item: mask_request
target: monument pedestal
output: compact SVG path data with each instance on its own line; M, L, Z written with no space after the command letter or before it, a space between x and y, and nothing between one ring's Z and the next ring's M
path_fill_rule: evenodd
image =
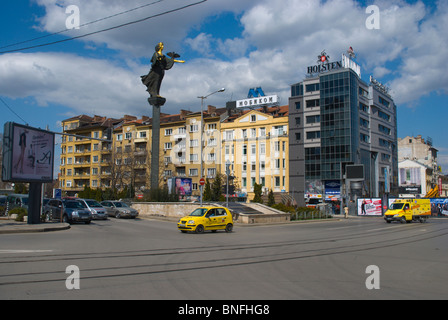
M159 188L159 168L160 158L159 160L160 152L160 108L166 103L166 99L162 97L152 97L148 99L148 103L153 107L152 128L152 141L151 158L151 162L150 185L151 189L155 189Z

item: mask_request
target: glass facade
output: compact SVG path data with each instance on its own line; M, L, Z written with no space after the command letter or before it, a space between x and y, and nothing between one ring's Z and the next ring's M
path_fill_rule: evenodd
M354 138L359 136L358 94L358 88L356 75L352 71L348 70L346 72L342 72L320 76L321 136L321 153L320 180L326 180L341 179L341 174L342 164L354 162L353 156L358 148L358 140Z

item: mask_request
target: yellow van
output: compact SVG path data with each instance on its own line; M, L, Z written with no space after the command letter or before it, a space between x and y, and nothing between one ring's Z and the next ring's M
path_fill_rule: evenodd
M385 219L387 223L391 223L393 221L399 221L403 223L408 223L414 221L425 222L427 218L431 215L431 205L429 199L398 199L391 204L389 208L385 213L384 219Z
M233 229L233 222L232 215L228 209L224 207L200 207L195 210L190 214L180 219L178 223L178 229L184 233L190 231L198 233L202 233L209 230L215 232L218 230L224 230L227 232L231 232Z

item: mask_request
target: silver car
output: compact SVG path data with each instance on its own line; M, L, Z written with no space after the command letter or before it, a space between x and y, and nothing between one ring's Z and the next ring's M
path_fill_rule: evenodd
M101 203L107 211L107 214L116 218L126 217L131 218L136 218L138 215L138 211L128 206L125 202L119 201L102 201Z
M80 201L86 205L87 209L91 212L92 218L93 220L97 220L101 219L102 220L106 220L108 217L106 210L98 201L91 199L78 199L78 201Z

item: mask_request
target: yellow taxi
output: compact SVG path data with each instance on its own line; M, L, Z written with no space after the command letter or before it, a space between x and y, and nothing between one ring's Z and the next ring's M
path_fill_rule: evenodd
M233 229L233 222L232 215L228 209L224 207L200 207L195 210L187 216L180 219L178 223L178 229L184 233L189 231L198 233L202 233L209 230L215 232L218 230L224 230L227 232L231 232Z

